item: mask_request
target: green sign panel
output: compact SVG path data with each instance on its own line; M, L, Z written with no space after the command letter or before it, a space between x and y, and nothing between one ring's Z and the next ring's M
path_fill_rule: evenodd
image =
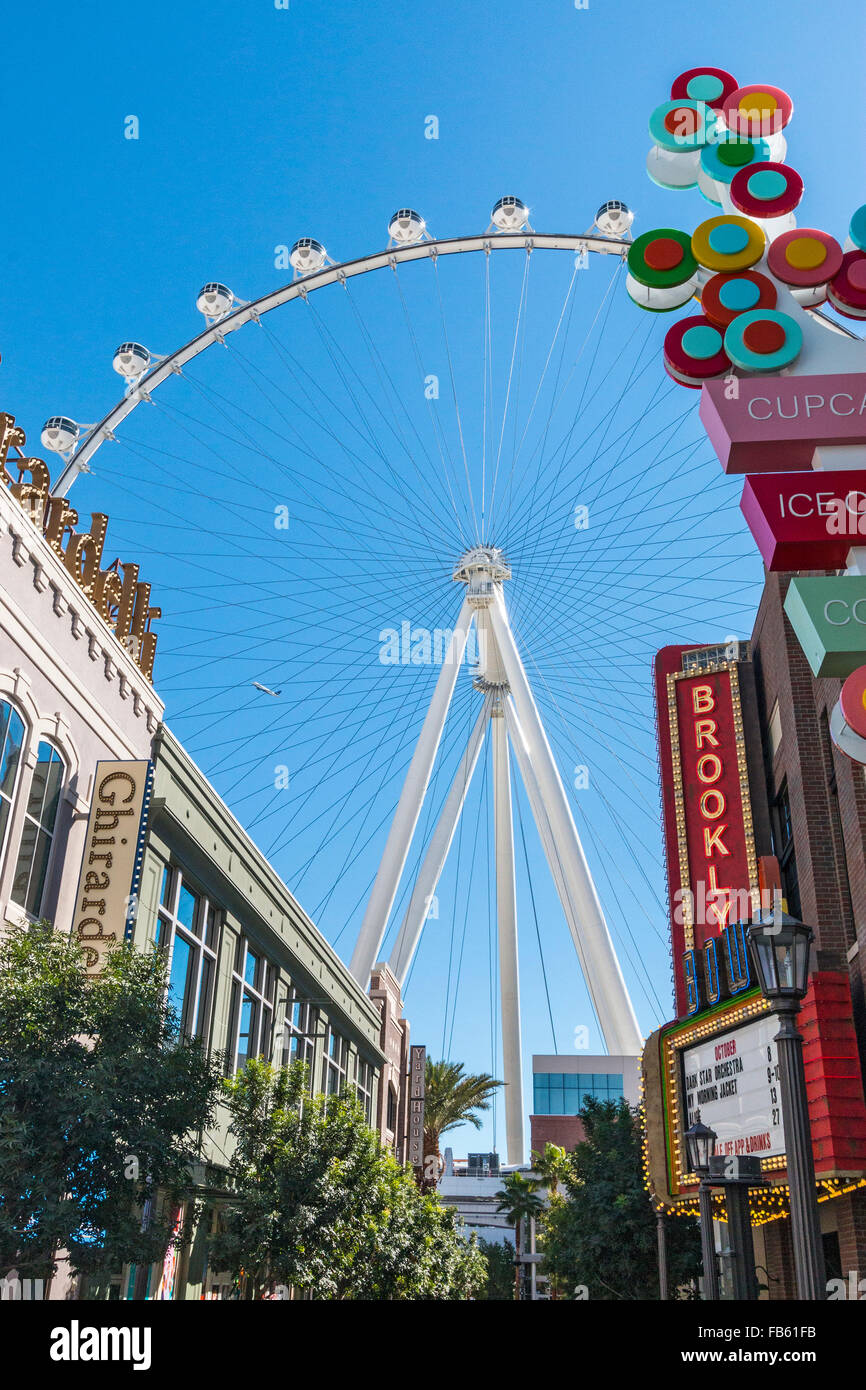
M845 678L866 662L866 576L853 575L796 577L791 581L783 607L815 676Z

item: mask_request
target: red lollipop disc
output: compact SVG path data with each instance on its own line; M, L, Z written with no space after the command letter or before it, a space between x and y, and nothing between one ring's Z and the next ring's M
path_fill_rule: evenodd
M700 298L701 307L709 320L718 327L725 328L743 311L755 309L775 309L777 302L777 292L773 282L766 276L756 271L744 270L732 273L719 273L711 277L703 287ZM744 281L755 286L758 292L757 297L748 304L726 305L723 301L726 285Z
M658 271L672 270L683 261L685 252L681 243L671 238L663 237L649 243L644 252L644 260L651 269Z
M664 363L669 374L681 384L699 388L706 379L727 374L731 371L731 362L723 347L723 333L703 315L686 317L676 323L668 332L664 341ZM686 347L696 331L704 341L716 339L718 346L707 354L703 344L700 356L693 356Z
M866 310L866 284L863 284L863 276L866 269L866 252L854 249L843 256L841 267L830 283L830 287L834 296L844 305L849 306L861 314Z
M776 320L755 320L749 323L743 331L743 344L752 352L762 354L771 354L779 351L785 343L786 335L784 326Z
M671 100L703 100L712 110L721 110L725 101L739 87L736 78L726 70L710 67L702 68L698 67L685 71L676 78L671 87Z
M853 672L844 682L840 697L841 708L845 721L858 736L866 738L866 666L862 666Z
M802 177L790 166L774 161L760 161L740 169L734 176L730 185L730 195L734 207L746 216L769 219L790 213L796 208L802 199L804 188ZM779 176L778 181L785 180L785 189L774 198L755 197L748 186L753 179L759 180L762 174Z

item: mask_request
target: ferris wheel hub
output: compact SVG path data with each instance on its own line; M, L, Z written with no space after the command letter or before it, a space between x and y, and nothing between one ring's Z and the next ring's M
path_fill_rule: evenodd
M454 581L466 584L468 604L474 608L488 607L492 600L496 586L501 586L504 580L511 578L511 570L503 551L497 547L480 545L468 549L459 559L452 575Z

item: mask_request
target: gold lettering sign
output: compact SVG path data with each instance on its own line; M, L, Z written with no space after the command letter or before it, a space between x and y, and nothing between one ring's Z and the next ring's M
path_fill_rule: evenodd
M104 514L92 513L90 532L77 533L78 513L64 497L52 497L49 469L41 459L24 457L25 434L10 415L0 412L0 480L43 534L46 541L147 678L152 680L157 637L151 629L152 622L163 616L160 608L150 606L151 585L139 581L139 565L115 562L103 570L102 560L108 520ZM18 479L14 480L9 471L10 462L18 468ZM15 460L10 460L10 449L15 452Z
M97 765L73 923L73 934L84 951L86 974L99 975L105 954L111 947L124 941L135 920L143 843L142 833L146 823L152 772L148 761L101 761Z

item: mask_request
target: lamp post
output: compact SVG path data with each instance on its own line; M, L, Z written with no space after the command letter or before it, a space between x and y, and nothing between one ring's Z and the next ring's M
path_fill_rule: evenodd
M660 1300L666 1302L669 1298L669 1288L666 1229L664 1208L660 1207L656 1209L658 1260L659 1272Z
M778 1051L791 1217L791 1230L798 1297L805 1300L823 1300L826 1296L826 1281L816 1193L814 1165L804 1070L802 1038L795 1021L808 987L810 947L814 934L808 925L779 910L757 917L749 929L748 938L756 973L762 990L781 1026L775 1039Z
M704 1298L715 1302L719 1297L719 1282L713 1230L712 1199L710 1181L710 1159L713 1153L717 1136L713 1130L701 1123L698 1112L695 1123L685 1133L691 1170L699 1177L699 1205L704 1281Z
M723 1188L726 1201L732 1296L735 1301L756 1301L759 1293L756 1274L750 1210L750 1188L763 1185L759 1157L745 1156L710 1156L710 1176L714 1183Z

